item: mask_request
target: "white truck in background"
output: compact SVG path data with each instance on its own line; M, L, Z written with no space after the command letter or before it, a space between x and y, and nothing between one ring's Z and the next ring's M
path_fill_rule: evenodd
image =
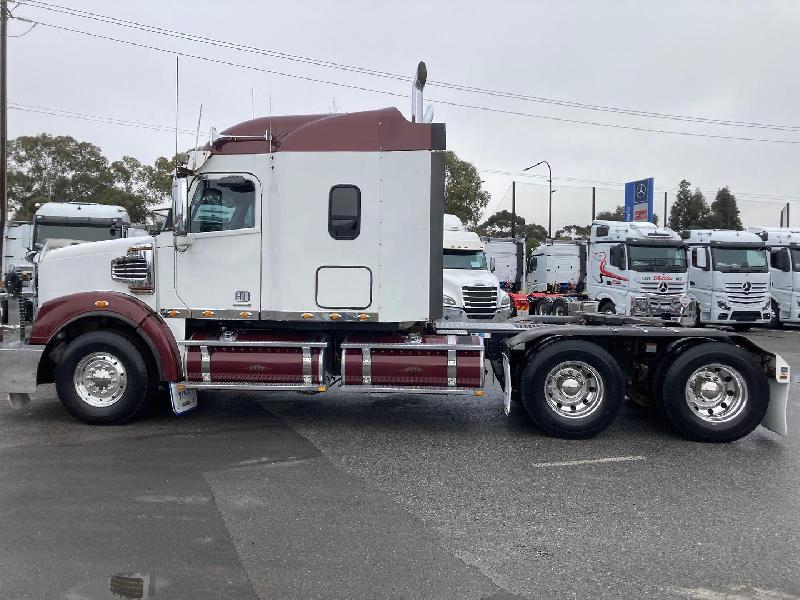
M765 239L769 260L769 272L771 303L771 325L778 328L784 323L800 323L800 228L764 227L751 227L747 229Z
M566 306L573 299L589 299L599 302L598 311L602 313L635 316L679 317L684 309L680 299L687 293L686 260L684 242L675 231L644 222L593 221L589 241L549 241L535 250L531 258L529 280L533 292L529 297L532 313L547 314L554 308Z
M731 325L738 329L745 329L755 324L768 324L771 319L770 275L765 241L766 233L759 235L751 231L705 229L681 231L681 236L688 247L689 267L689 293L697 300L696 325L715 324Z
M476 233L468 231L457 216L444 214L443 248L443 319L455 321L473 320L492 321L505 321L511 316L511 300L508 294L501 289L499 281L492 271L492 261L486 256L484 243Z
M31 222L23 221L11 221L6 224L4 234L2 264L2 281L1 285L5 285L6 276L14 271L22 276L23 281L30 281L32 270L32 264L27 260L26 256L31 246L33 226Z
M126 210L122 206L79 202L49 202L39 207L34 216L32 243L31 249L38 252L50 241L50 247L79 243L116 239L127 237L127 232L130 225L130 219Z
M493 272L500 282L501 288L510 293L517 293L527 290L527 276L526 260L527 252L525 238L510 238L482 237L488 259L494 268Z

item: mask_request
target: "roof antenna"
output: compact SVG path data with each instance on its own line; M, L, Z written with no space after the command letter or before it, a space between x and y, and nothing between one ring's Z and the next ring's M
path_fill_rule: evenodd
M203 106L201 103L198 118L196 133L195 146L193 154L193 164L192 171L195 171L197 167L197 157L199 141L199 134L200 126L202 115Z
M272 160L273 148L273 143L272 120L272 91L270 87L269 98L269 115L268 134L269 152Z
M179 112L179 56L176 56L176 83L175 92L176 96L175 113L175 154L174 158L175 162L175 173L177 177L179 163L178 154L178 134Z

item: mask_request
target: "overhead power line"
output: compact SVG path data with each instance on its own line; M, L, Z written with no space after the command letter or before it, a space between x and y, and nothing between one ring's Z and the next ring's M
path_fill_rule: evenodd
M581 183L601 189L609 191L623 191L618 188L624 188L626 182L608 181L603 181L570 177L553 177L553 181L562 181L572 183ZM800 201L800 196L765 194L750 192L733 192L736 197L741 197L746 200L751 201L779 202L794 201ZM533 174L525 172L496 169L478 169L479 172L492 174L505 175L517 178L547 179L546 175ZM675 189L660 187L655 187L654 191L671 193L675 193ZM718 190L700 190L705 194L710 196L716 194ZM538 184L528 183L528 185L545 185L543 184ZM575 188L580 186L568 186ZM603 187L605 186L616 186L614 187ZM518 181L518 183L527 183Z
M207 57L109 36L45 22L19 18L19 20L37 24L49 28L122 44L216 64L239 68L316 83L373 93L406 98L407 94L336 81L328 80L292 73L243 64L227 60ZM537 114L507 109L462 103L442 99L430 98L431 101L441 105L519 117L547 120L564 123L588 125L605 128L682 136L697 138L796 145L800 144L800 140L761 138L658 129L611 123L600 122Z
M7 104L11 110L65 118L69 118L112 125L152 130L165 133L174 134L175 126L147 123L110 116L83 113L50 107L25 104L11 101ZM561 176L552 178L556 182L581 183L591 185L607 191L621 191L618 187L624 187L624 182L594 180L581 178ZM736 196L756 201L760 200L773 202L794 201L800 201L800 197L794 196L762 194L743 192L735 192ZM482 173L486 173L511 176L516 178L545 179L548 176L522 172L498 169L477 169ZM178 128L178 134L194 137L197 132L193 130ZM564 185L560 187L569 187L573 189L585 189L584 186L569 186ZM658 191L674 192L666 188L654 188ZM545 185L526 182L517 182L529 185ZM703 190L707 194L717 193L715 191Z
M75 17L179 39L295 62L399 81L407 81L408 77L400 74L277 51L188 33L64 6L37 0L20 0L30 7ZM515 92L485 88L463 84L432 80L428 82L429 86L458 91L528 102L539 103L563 107L648 118L701 124L764 129L789 132L800 132L800 125L775 124L752 121L746 121L649 111L529 95Z

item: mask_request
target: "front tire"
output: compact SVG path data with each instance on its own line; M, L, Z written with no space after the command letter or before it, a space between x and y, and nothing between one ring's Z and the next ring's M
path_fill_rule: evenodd
M83 334L69 344L56 368L56 389L62 404L76 417L90 424L121 424L131 419L139 412L147 397L150 386L148 369L143 356L134 344L122 335L105 330Z
M772 328L779 329L783 327L783 323L780 317L780 308L777 302L773 300L771 304L772 312L772 316L770 321L770 325Z
M709 342L688 349L677 358L666 372L662 388L662 400L665 411L670 420L679 431L691 439L706 442L730 442L742 438L754 430L763 419L768 407L769 399L769 384L757 364L748 353L738 347L723 343Z
M608 314L612 315L616 314L616 310L614 302L610 300L605 300L600 303L598 310L599 313Z
M534 350L521 376L521 397L524 405L533 422L548 434L568 438L585 438L593 436L607 428L618 413L624 398L624 378L619 365L607 351L595 344L579 340L567 340L553 343L540 350Z

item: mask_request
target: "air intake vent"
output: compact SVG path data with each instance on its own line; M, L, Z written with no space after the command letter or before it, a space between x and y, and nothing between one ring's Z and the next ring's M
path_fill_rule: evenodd
M153 248L150 244L134 246L129 249L127 255L111 260L111 274L112 280L127 283L131 291L135 293L154 293L153 263Z

